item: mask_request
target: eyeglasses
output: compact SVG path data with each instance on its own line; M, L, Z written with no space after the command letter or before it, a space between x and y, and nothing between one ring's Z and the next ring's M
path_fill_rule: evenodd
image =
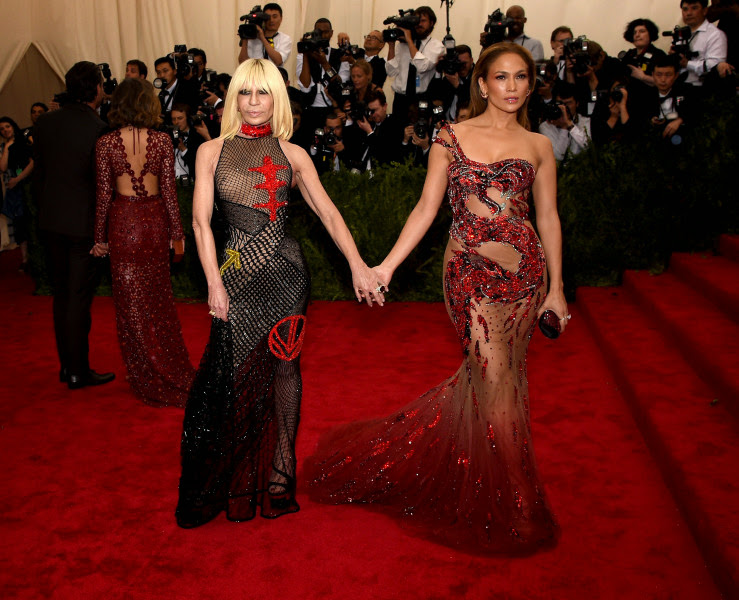
M365 34L364 39L374 40L380 42L384 41L383 40L383 39L373 35L366 35Z

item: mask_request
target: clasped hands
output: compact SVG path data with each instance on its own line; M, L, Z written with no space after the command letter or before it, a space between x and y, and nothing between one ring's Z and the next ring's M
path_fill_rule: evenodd
M369 268L366 264L362 263L361 265L352 269L353 286L358 303L365 301L371 307L374 301L381 306L384 305L385 299L384 294L389 291L389 284L392 274L389 269L382 267L381 265L374 268Z

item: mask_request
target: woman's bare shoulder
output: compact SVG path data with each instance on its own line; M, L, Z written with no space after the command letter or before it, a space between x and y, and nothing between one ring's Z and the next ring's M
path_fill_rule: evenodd
M299 146L288 141L280 139L279 142L281 148L294 170L302 164L306 160L310 160L306 150Z
M219 155L223 146L224 140L220 138L216 138L204 142L199 146L198 151L198 157L202 154L205 156Z

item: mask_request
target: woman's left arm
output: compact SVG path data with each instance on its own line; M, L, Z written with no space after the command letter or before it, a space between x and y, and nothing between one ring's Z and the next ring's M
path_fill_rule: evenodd
M549 288L546 299L538 311L537 317L550 308L561 318L561 330L564 331L567 321L568 310L564 294L562 274L562 241L561 226L557 210L557 189L556 164L550 140L542 136L539 140L540 154L540 162L533 187L536 211L536 221L546 260L549 279Z
M373 300L382 306L384 302L384 294L376 289L381 285L372 271L365 263L360 256L353 238L340 213L324 189L312 161L307 153L301 147L285 142L280 143L291 164L297 184L307 203L320 219L329 234L346 258L351 269L355 294L359 302L366 300L371 307Z

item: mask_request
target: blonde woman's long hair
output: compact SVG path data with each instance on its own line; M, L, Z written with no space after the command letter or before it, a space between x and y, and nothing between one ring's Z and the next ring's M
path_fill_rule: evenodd
M287 141L292 137L293 127L292 115L286 85L276 66L271 61L264 59L248 59L239 65L232 77L226 96L224 109L221 121L221 132L220 139L232 139L239 133L242 123L242 119L238 109L238 97L240 90L249 89L254 85L259 89L265 90L273 98L273 114L270 121L272 126L273 136Z
M470 97L471 117L477 116L485 112L487 108L487 100L481 96L479 78L486 80L489 70L499 57L506 54L515 54L521 57L525 62L529 80L529 94L517 113L517 122L526 129L530 129L528 117L528 105L535 83L535 63L530 52L521 46L511 42L501 42L493 45L484 50L476 62L471 80Z

